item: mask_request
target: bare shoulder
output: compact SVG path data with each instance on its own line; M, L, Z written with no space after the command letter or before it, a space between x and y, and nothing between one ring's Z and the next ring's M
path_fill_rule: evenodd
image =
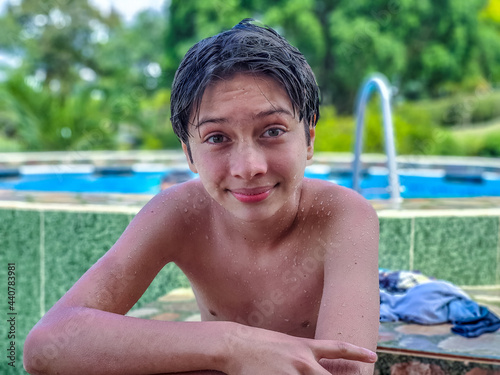
M378 334L378 258L379 222L376 212L370 202L353 190L324 181L309 180L305 183L307 197L316 210L315 214L317 222L316 227L320 228L323 248L325 249L324 258L324 280L323 295L315 337L321 339L337 339L375 350ZM372 373L374 368L369 366L360 373Z
M317 208L311 211L316 213L318 219L330 225L334 224L339 226L343 223L348 225L353 222L360 224L369 221L378 227L378 218L375 210L368 200L353 190L327 181L315 179L304 179L303 198L302 204L306 207Z
M138 214L131 224L133 224L143 230L147 230L150 235L155 235L163 243L169 243L174 251L180 250L186 242L185 239L189 236L195 235L193 228L200 228L200 224L207 220L211 206L211 199L206 192L199 180L195 179L181 184L175 185L162 191L154 197L151 200ZM158 245L155 249L161 249L165 246ZM173 258L168 261L175 261Z
M203 196L203 192L195 181L172 187L159 193L148 202L133 219L120 237L107 253L102 256L80 279L59 302L59 306L84 306L106 311L124 314L132 307L144 292L158 272L168 263L175 261L185 250L190 228L190 220L199 220L198 215L188 216L188 207L192 208Z

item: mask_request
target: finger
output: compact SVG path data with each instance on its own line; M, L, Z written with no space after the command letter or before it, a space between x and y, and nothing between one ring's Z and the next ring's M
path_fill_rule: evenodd
M315 340L315 344L313 348L313 352L317 360L322 358L333 359L339 359L339 358L364 362L373 363L377 361L377 355L371 350L340 341L328 340Z
M332 372L329 371L324 367L320 365L322 364L318 364L318 366L314 366L312 374L315 375L332 375Z

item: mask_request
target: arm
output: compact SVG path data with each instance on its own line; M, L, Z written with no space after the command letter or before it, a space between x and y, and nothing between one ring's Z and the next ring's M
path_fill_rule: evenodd
M345 189L343 193L348 195L340 206L335 207L336 214L331 215L334 219L330 224L330 239L324 242L334 244L326 250L324 266L324 288L315 337L319 339L332 339L345 341L375 351L377 345L379 321L378 255L378 218L372 206L363 198L353 191ZM373 374L374 368L373 364L341 360L321 360L322 365L332 373L339 374Z
M146 374L208 369L218 369L222 367L223 350L218 339L227 328L225 322L185 323L151 321L123 316L140 297L163 266L171 261L175 261L177 251L182 251L180 238L185 225L182 215L178 215L175 198L180 198L176 189L161 193L145 206L130 224L115 245L94 265L82 277L50 310L32 330L26 339L24 351L25 368L32 374L49 374L53 373L70 374Z
M166 322L147 320L123 316L144 292L160 269L170 261L176 261L176 252L182 252L183 237L186 232L182 215L175 215L182 200L168 195L173 193L169 190L152 200L135 218L117 242L49 311L32 330L26 339L24 355L25 367L31 374L145 374L176 373L209 374L213 370L232 375L268 373L289 375L303 373L303 369L315 368L317 374L324 374L324 370L318 363L319 358L344 358L369 362L374 360L369 351L339 342L297 338L280 333L242 325L234 322Z

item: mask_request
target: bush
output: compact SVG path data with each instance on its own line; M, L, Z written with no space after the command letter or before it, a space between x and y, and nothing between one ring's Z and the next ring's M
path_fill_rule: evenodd
M170 121L170 90L164 89L159 89L153 96L143 99L140 106L141 110L141 116L137 119L138 133L138 142L141 149L180 149L181 145L177 137L173 131Z
M497 105L500 101L500 92L487 90L483 91L478 91L474 94L466 95L459 95L452 97L414 102L412 104L416 111L427 113L434 124L445 126L449 126L480 123L490 121L500 116L500 106Z
M427 154L434 146L433 136L435 127L426 113L413 109L410 104L406 104L393 110L393 123L397 154ZM353 152L354 146L355 129L356 125L354 116L337 116L334 107L330 106L321 107L321 118L316 131L315 150L320 151L343 152ZM382 116L378 100L373 100L368 106L365 119L363 152L374 153L385 153Z
M489 157L500 157L500 132L499 132L486 137L485 137L484 141L483 146L478 152L478 156Z

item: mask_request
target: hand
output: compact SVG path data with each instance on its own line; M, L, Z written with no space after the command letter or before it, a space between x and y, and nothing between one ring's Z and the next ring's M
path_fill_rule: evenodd
M232 347L228 348L233 354L229 355L228 367L224 372L231 375L252 375L256 374L291 375L332 375L319 363L319 359L342 359L370 363L374 363L378 357L373 351L344 342L329 340L320 340L300 338L272 331L249 327L245 327L246 334L231 333L234 336L227 336L227 343L232 343Z

